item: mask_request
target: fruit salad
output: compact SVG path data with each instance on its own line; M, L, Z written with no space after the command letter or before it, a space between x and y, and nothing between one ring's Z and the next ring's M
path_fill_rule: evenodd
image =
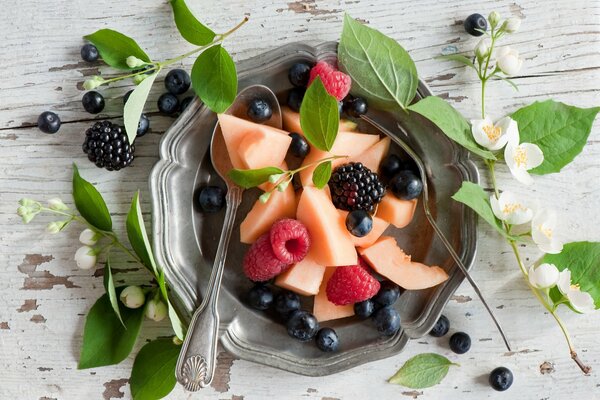
M390 152L390 138L358 131L357 124L352 121L368 111L366 99L350 96L351 78L323 60L313 65L303 62L292 65L287 74L292 85L282 109L283 130L262 124L272 117L272 106L263 99L254 99L248 104L247 119L220 113L218 119L233 167L237 169L257 169L276 166L287 172L289 165L299 170L292 183L277 186L275 181L264 182L258 187L270 195L258 198L241 223L239 241L249 245L241 267L245 276L255 284L246 295L246 302L255 309L263 311L273 309L285 324L289 335L301 341L314 340L319 349L328 352L343 348L343 341L334 330L321 324L342 318L371 319L376 329L383 335L392 336L401 329L400 315L394 307L403 290L427 289L448 280L448 274L439 266L428 266L411 259L390 234L393 230L405 228L412 221L423 186L415 166ZM340 120L338 133L329 152L313 146L303 133L299 112L306 89L318 76L327 92L339 102L340 113L347 117ZM331 158L331 176L322 189L315 186L313 176L320 160ZM207 188L199 194L204 200L206 212L215 212L222 203L222 193L214 194L216 188ZM300 296L313 297L312 310L302 310Z

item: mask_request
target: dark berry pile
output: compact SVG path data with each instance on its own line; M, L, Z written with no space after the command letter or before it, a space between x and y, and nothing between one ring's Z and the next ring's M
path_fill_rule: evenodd
M124 129L120 126L114 124L109 121L98 121L85 132L86 136L82 148L84 152L88 155L88 159L94 163L100 168L105 168L110 171L115 170L119 170L130 165L134 157L135 146L130 144Z
M336 208L349 211L358 210L363 210L371 213L375 210L375 205L379 203L385 194L385 187L379 180L378 175L367 168L361 163L348 163L337 168L333 173L328 183L330 188L333 202Z

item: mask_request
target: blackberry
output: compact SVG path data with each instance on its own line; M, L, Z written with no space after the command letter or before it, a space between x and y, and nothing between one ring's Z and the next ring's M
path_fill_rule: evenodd
M359 210L363 210L372 213L385 194L385 187L379 180L378 175L366 167L361 163L348 163L336 168L331 177L328 183L332 194L332 199L336 208L348 211Z
M105 168L110 171L122 169L130 165L134 158L135 145L130 144L125 130L120 126L105 120L97 122L84 132L86 136L82 146L83 152L87 154L90 161L94 163L100 168Z

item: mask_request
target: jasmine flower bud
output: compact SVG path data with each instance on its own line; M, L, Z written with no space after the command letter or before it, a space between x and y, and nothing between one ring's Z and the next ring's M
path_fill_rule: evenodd
M262 194L259 198L259 199L262 203L266 203L269 199L272 193L272 192L269 191Z
M143 74L139 74L141 75L136 75L132 78L135 84L138 85L149 75Z
M289 180L288 180L281 183L277 186L277 190L281 192L285 191L285 190L288 186L290 182Z
M159 299L151 299L146 306L145 313L146 317L154 321L160 321L164 319L167 315L167 307L165 303Z
M275 183L282 178L285 174L286 173L282 173L280 174L276 174L270 175L268 180L269 182L274 184Z
M143 66L147 63L138 58L134 56L130 56L126 58L126 64L131 68L135 68Z
M509 18L504 22L503 27L504 31L508 32L509 33L514 33L518 31L520 27L521 23L521 19L517 18Z
M36 205L39 203L29 198L24 198L18 201L21 206L29 207L30 206Z
M531 266L528 273L529 283L536 288L541 289L547 289L552 287L556 285L559 279L559 272L556 266L552 264L545 263L540 265L536 268L535 266Z
M49 208L53 210L59 211L63 211L68 210L68 208L63 202L60 198L52 198L48 200Z
M76 262L78 267L81 269L87 270L93 268L96 264L97 258L96 253L92 247L88 246L81 246L76 252L74 258Z
M88 90L92 90L100 86L104 83L104 79L100 76L94 76L91 78L86 80L83 85L84 89Z
M128 308L135 309L141 307L145 302L145 296L143 290L138 286L128 286L121 292L120 297L121 302Z
M181 339L180 340L177 336L173 336L172 340L173 344L178 346L183 344L181 343L183 343Z
M475 53L479 60L484 59L489 53L491 45L491 39L489 38L482 38L478 43L475 48Z
M81 232L81 233L79 237L79 241L83 244L85 245L92 246L97 242L99 238L99 234L90 229L86 229Z
M488 19L488 21L492 27L493 27L497 26L500 20L500 15L498 12L494 11L493 11L489 14Z
M55 234L60 232L69 222L68 220L66 221L55 221L48 224L46 230L48 233Z

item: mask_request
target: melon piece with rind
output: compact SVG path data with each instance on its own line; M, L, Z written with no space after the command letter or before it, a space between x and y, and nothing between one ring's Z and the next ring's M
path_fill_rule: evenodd
M327 283L335 271L336 267L327 267L324 274L319 290L318 294L314 297L313 314L319 322L327 321L349 317L354 315L354 309L353 304L351 304L340 306L335 304L328 300L326 292Z

